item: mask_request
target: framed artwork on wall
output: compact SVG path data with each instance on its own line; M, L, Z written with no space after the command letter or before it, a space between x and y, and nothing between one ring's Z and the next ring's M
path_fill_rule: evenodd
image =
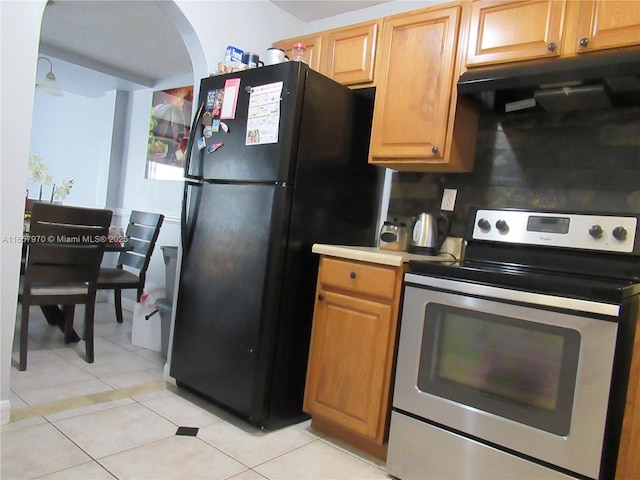
M185 161L185 156L189 135L193 96L193 86L181 87L153 92L148 140L145 178L160 180L182 180Z

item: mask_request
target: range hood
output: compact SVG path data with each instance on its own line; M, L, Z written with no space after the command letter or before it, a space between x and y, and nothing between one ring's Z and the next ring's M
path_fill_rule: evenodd
M461 76L458 83L458 94L468 96L481 103L485 108L501 112L506 112L532 108L553 112L608 108L640 105L640 49L632 49L583 54L568 58L560 58L470 69Z

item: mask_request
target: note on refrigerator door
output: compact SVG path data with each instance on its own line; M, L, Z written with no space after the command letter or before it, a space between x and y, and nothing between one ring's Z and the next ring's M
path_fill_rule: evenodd
M245 144L250 145L269 144L278 142L278 137L280 117L280 105L283 86L283 82L277 82L269 84L263 85L256 87L252 87L250 94L247 121L246 139Z

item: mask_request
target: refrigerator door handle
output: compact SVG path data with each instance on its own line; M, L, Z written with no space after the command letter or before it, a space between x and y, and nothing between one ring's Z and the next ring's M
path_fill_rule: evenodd
M202 184L185 182L183 194L183 197L181 213L181 239L184 255L188 254L190 249L193 238L202 195ZM190 219L189 214L191 210L192 216ZM192 190L197 187L196 191Z
M201 117L202 117L205 104L205 102L202 102L199 107L192 124L189 136L185 158L184 175L185 178L201 178L190 173L191 157L197 129L200 123Z

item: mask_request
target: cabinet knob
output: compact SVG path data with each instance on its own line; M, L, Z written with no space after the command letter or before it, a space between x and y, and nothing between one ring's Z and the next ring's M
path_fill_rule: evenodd
M356 274L356 273L352 271L349 275L351 279L355 279L357 275Z
M440 149L436 146L434 146L432 147L432 151L434 154L438 154L439 150Z
M585 37L586 38L582 38L579 42L580 46L584 48L585 46L586 48L589 43L589 39Z
M321 301L325 300L324 299L324 295L323 294L319 294L318 296L318 300Z
M555 51L557 46L556 43L552 42L548 44L547 48L549 52L551 52Z

